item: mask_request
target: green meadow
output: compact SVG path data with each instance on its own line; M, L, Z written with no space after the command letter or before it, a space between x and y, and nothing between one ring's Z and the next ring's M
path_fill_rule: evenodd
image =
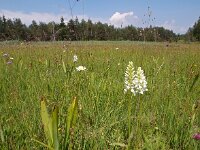
M68 109L75 96L78 103L78 110L77 119L70 131L69 136L69 149L92 150L132 149L155 150L166 150L170 149L177 150L183 149L190 150L196 150L200 149L200 142L192 137L200 131L200 43L190 43L186 44L180 43L160 43L126 42L99 42L91 41L89 42L33 42L29 43L11 42L0 42L0 149L24 150L27 149L47 149L47 139L44 132L44 127L41 117L41 109L40 102L42 98L46 99L48 110L52 111L53 106L59 107L58 120L58 136L60 149L67 149L63 144L63 140L65 137L65 126L67 118L69 114ZM126 68L130 60L133 62L135 69L141 67L144 71L146 77L148 90L142 94L132 95L132 93L124 93L124 89L125 85L124 81ZM81 71L75 70L79 66L85 66L87 70ZM78 58L77 62L72 62L75 54Z

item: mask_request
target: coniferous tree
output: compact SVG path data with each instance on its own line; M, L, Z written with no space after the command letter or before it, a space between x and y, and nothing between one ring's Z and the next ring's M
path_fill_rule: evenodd
M198 20L194 25L193 28L193 34L195 38L199 41L200 41L200 16Z
M131 25L130 26L117 28L112 25L104 24L100 22L93 23L90 19L86 21L82 19L80 23L77 16L75 20L71 19L66 23L62 16L59 24L52 22L47 23L41 22L39 24L33 20L31 24L27 27L26 25L22 23L20 19L16 19L12 20L11 19L7 19L3 15L0 19L0 40L24 40L33 41L68 40L73 40L71 41L78 40L120 40L143 41L177 41L177 35L172 31L165 29L162 27L153 27L151 26L147 28L137 28ZM200 39L199 34L199 27L200 21L197 21L192 29L192 34L198 40Z

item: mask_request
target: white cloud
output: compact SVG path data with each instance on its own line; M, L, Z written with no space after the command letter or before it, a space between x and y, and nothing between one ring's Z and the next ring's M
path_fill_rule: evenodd
M32 23L32 20L35 20L37 23L42 22L48 23L52 21L58 23L60 22L60 18L63 17L66 23L71 19L71 15L66 12L67 11L62 11L62 13L58 14L43 12L45 13L37 12L31 12L27 13L22 11L18 11L4 10L0 10L0 16L2 16L4 15L5 17L10 19L19 18L21 19L22 23L26 23L24 24L29 25ZM99 21L103 23L108 23L108 21L102 18L91 18L86 15L74 15L73 17L75 18L77 16L80 22L82 19L86 20L90 19L94 22L98 22Z
M138 18L132 11L130 12L129 12L124 13L116 12L111 16L109 20L111 24L112 24L118 27L122 25L126 26L131 24L135 25L134 24L137 22Z
M184 34L185 33L188 31L189 27L179 27L179 29L178 33Z
M177 33L181 33L182 34L186 32L188 31L186 30L190 27L186 27L177 25L176 21L173 19L171 20L166 21L162 24L158 26L160 26L164 27L164 28L169 30L173 30L173 32Z
M30 25L32 22L32 20L34 20L39 23L39 22L43 22L47 23L53 21L57 23L59 23L62 16L64 17L66 23L71 17L71 15L66 13L67 12L62 12L59 14L50 13L44 12L31 12L27 13L22 11L16 11L6 10L0 9L0 16L4 16L3 15L7 18L11 19L16 18L20 18L22 22L26 24L26 25ZM115 27L119 27L122 25L124 26L122 27L129 25L139 26L141 27L142 25L139 18L134 14L135 13L131 11L129 12L122 13L118 12L115 12L111 17L107 19L103 18L91 18L86 15L77 15L77 16L80 22L83 17L85 20L90 19L94 22L98 22L99 21L103 23L108 23L114 25ZM157 25L157 26L161 26L167 29L172 30L176 33L185 33L188 29L190 27L189 25L187 26L177 25L176 21L172 19L173 20L168 20L164 22ZM76 17L76 15L73 16ZM194 24L190 25L193 26L193 25Z
M162 26L167 29L172 30L175 28L175 20L171 20L169 21L165 21Z
M0 16L4 15L7 18L13 19L14 18L19 18L23 21L22 22L28 25L31 24L32 20L35 20L37 22L47 22L45 23L52 21L59 22L61 17L61 16L65 16L62 14L58 14L58 15L51 13L45 13L33 12L27 13L20 11L16 11L4 10L0 10Z

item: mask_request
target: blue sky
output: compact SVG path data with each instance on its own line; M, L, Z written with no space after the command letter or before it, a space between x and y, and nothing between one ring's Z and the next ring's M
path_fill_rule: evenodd
M137 27L143 27L151 25L156 26L162 26L168 29L172 30L177 33L185 33L189 27L193 26L193 25L200 15L200 0L77 0L58 0L0 0L0 16L4 15L8 18L20 18L23 23L30 24L32 20L47 22L53 21L58 22L60 21L60 17L63 16L66 21L72 18L70 7L71 4L73 17L77 16L80 20L84 18L86 20L90 18L93 22L102 21L100 22L111 24L117 27L130 25L131 24ZM151 14L149 18L148 14Z

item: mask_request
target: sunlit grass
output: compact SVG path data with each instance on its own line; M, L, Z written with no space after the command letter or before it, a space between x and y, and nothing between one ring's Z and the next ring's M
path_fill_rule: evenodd
M148 90L145 94L140 96L140 112L138 117L140 121L140 127L137 132L140 136L133 135L131 146L137 149L200 149L199 141L192 139L193 134L200 132L200 108L199 104L200 94L200 79L198 78L200 71L200 48L199 44L179 44L173 43L166 47L164 43L151 43L123 42L92 42L73 42L70 44L66 42L44 43L0 43L0 120L1 126L0 133L5 141L0 140L0 149L38 149L44 147L31 139L34 139L46 143L40 113L40 101L41 97L45 97L50 108L52 105L57 104L59 108L59 139L62 139L64 127L63 127L67 113L68 106L73 98L76 96L79 104L79 112L78 125L74 131L73 146L74 149L125 149L128 143L128 127L127 120L129 95L124 95L124 75L128 62L132 61L135 67L142 67L146 76L148 84ZM135 117L138 96L131 101L131 124L133 131L136 126ZM12 64L7 64L7 58L1 56L6 53L12 58ZM85 66L87 70L78 72L75 68L79 66ZM72 61L75 54L78 58L77 62ZM195 113L194 121L191 120Z

